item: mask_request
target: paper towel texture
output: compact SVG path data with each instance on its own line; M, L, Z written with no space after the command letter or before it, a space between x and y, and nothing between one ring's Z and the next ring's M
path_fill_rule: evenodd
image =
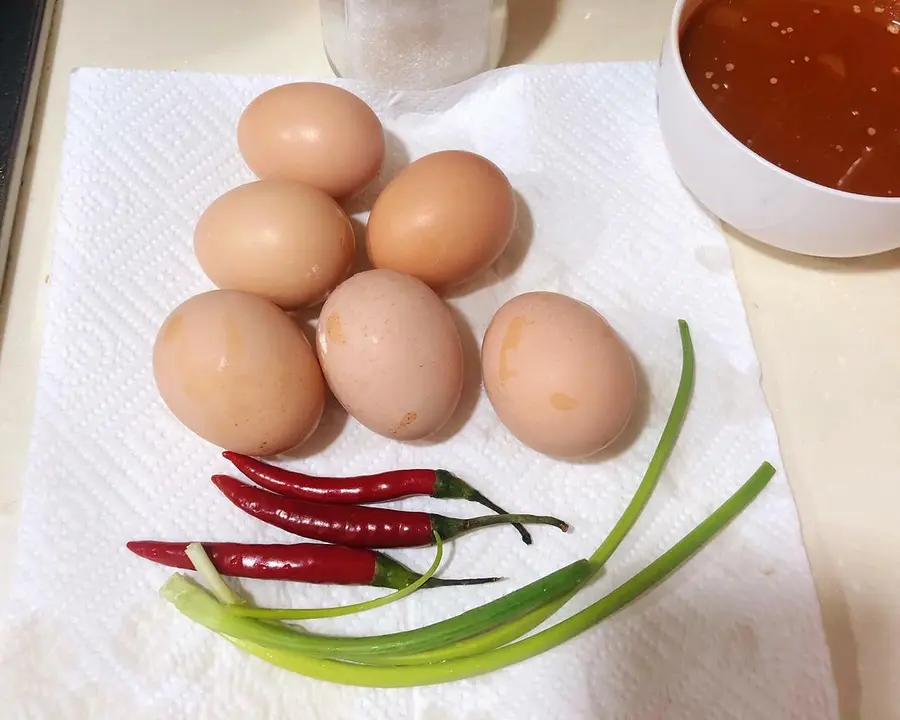
M218 194L252 177L238 154L234 126L243 107L258 93L289 78L82 70L73 75L50 297L12 600L0 641L0 715L12 718L269 718L315 720L462 720L780 718L827 720L837 715L829 658L793 500L783 470L751 508L668 582L588 633L536 659L490 675L449 685L389 691L340 687L287 674L246 655L177 614L156 595L169 573L126 552L127 539L289 541L291 536L245 517L211 486L209 475L231 470L215 449L190 434L170 415L154 392L150 352L157 328L171 309L190 295L211 288L192 255L192 228L199 214ZM390 138L383 183L409 160L438 149L463 148L486 155L506 172L521 198L518 228L510 248L488 275L450 300L463 320L469 375L457 418L436 442L413 446L389 442L349 421L332 404L314 440L284 461L313 473L355 474L405 466L447 467L513 511L555 514L573 524L569 535L538 527L533 547L523 545L512 528L495 528L455 542L444 572L448 576L503 575L510 581L494 586L424 591L400 603L355 617L310 623L311 628L351 633L391 632L437 620L486 601L592 551L625 507L653 450L675 391L681 362L676 319L690 321L697 351L696 391L680 443L642 520L609 565L609 572L571 604L577 609L596 599L672 545L732 492L765 459L781 468L776 437L759 383L759 370L723 236L681 188L668 163L655 119L654 68L650 63L529 67L498 71L446 91L387 95L342 83L372 103ZM640 366L642 405L628 436L599 462L559 463L522 447L500 426L478 384L478 344L495 309L515 294L538 289L559 291L588 302L605 315L633 349ZM379 594L370 588L331 588L246 582L258 602L303 606L344 603ZM469 503L407 500L398 506L439 509L446 514L479 515ZM395 553L421 571L430 564L431 549ZM378 186L350 207L362 220Z

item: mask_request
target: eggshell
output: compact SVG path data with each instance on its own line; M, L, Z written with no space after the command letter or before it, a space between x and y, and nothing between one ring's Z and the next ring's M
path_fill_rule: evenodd
M497 311L485 335L482 348L482 366L484 387L499 419L521 442L542 453L559 458L577 459L592 455L612 442L626 427L633 413L636 399L636 376L632 357L626 346L602 316L586 304L560 294L534 291L511 299Z
M335 198L345 198L358 193L378 175L384 156L385 144L383 128L377 116L368 105L355 95L341 88L326 83L298 82L275 87L261 94L246 107L238 122L238 145L247 165L260 179L283 179L303 182L318 188Z
M367 253L374 267L392 269L415 276L433 288L440 290L469 281L487 269L504 251L514 230L516 219L516 198L508 179L496 165L477 154L461 151L442 151L425 156L412 163L389 183L374 204L367 225Z
M261 456L272 455L289 449L304 441L318 426L324 407L324 382L314 353L304 334L294 321L270 302L249 294L232 290L216 290L192 297L176 308L163 323L153 347L153 372L160 395L173 414L189 429L212 444L234 451Z
M448 308L436 294L420 281L392 270L372 270L352 276L334 291L323 306L317 329L317 351L327 381L337 399L349 413L362 424L378 434L404 441L423 439L437 432L451 417L459 401L464 376L462 347L456 325Z
M321 190L297 182L278 180L267 180L248 183L232 189L214 201L201 215L194 232L194 252L204 272L220 288L241 290L259 295L286 309L294 309L320 301L348 275L355 255L353 228L339 205Z

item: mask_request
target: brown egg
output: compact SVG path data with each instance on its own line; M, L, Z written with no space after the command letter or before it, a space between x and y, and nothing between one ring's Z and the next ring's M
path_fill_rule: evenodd
M348 275L354 258L354 235L349 220L338 204L321 190L293 181L267 180L241 185L227 192L212 203L201 216L194 232L194 249L200 265L212 282L220 288L241 290L262 296L287 310L319 302Z
M366 103L350 92L326 83L300 82L278 86L265 92L253 100L242 113L238 126L238 144L245 162L259 178L292 180L305 183L321 189L333 198L345 198L356 194L377 176L384 158L385 144L383 128L377 116Z
M503 172L490 161L473 153L461 151L444 151L425 156L412 163L390 182L375 202L367 226L367 253L375 268L387 268L413 275L432 287L439 290L468 281L487 269L501 254L509 242L516 220L516 200L512 187Z
M352 276L334 291L323 306L317 328L317 351L327 381L337 399L354 418L376 433L399 440L418 440L434 434L449 420L459 401L463 382L463 352L457 329L449 309L435 293L415 278L389 270L372 270Z
M540 452L554 457L573 459L587 457L607 446L623 431L632 416L636 399L636 377L631 353L603 317L589 306L566 296L547 292L532 292L514 298L498 309L486 333L482 349L483 381L489 398L501 422L523 443Z
M153 371L159 393L171 412L187 427L202 438L222 448L253 455L266 456L285 451L303 442L318 426L324 407L324 383L315 355L304 334L293 320L271 303L254 295L232 290L216 290L192 297L175 309L160 328L153 350Z

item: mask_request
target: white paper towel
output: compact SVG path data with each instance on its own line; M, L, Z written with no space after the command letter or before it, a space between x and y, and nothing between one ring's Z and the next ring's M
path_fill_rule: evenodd
M192 257L191 234L198 214L221 192L251 178L236 149L235 123L243 107L259 92L288 78L82 70L73 75L50 300L11 609L0 642L0 708L10 718L260 718L432 720L654 718L835 718L837 710L826 645L794 504L783 471L750 509L667 583L590 632L536 659L487 676L443 686L392 691L346 688L291 675L249 657L177 614L155 594L169 572L130 555L123 546L131 538L286 541L290 536L249 519L217 493L208 476L231 468L214 449L184 430L157 399L149 360L156 329L176 303L210 286ZM310 625L346 633L384 632L417 626L472 607L591 552L628 502L657 440L677 384L680 362L676 318L690 321L698 355L696 390L682 438L645 516L611 562L607 574L571 604L576 609L595 599L665 550L731 493L766 458L780 467L776 436L759 384L759 369L721 232L680 187L666 158L655 119L653 66L648 63L530 67L498 71L440 93L387 95L343 83L372 103L390 134L385 179L410 159L435 150L461 147L484 154L505 170L522 199L517 237L489 276L450 301L466 320L469 379L453 434L429 445L403 445L372 435L332 407L314 440L286 462L314 473L352 474L405 466L447 467L511 509L557 515L573 523L572 534L539 527L529 548L507 527L462 537L453 547L446 576L505 575L504 585L426 591L379 611ZM593 304L620 331L638 357L644 401L630 436L600 462L560 464L516 443L496 420L478 385L477 347L494 309L515 294L536 289L558 290ZM245 583L260 602L300 605L344 603L379 594L374 589L279 586ZM479 514L469 503L410 500L400 506L436 508L447 514ZM433 556L427 548L397 555L422 570ZM363 212L378 187L351 208Z

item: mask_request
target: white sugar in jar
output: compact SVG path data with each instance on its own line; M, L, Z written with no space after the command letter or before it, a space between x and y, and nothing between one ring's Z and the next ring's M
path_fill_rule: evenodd
M507 0L319 0L325 49L333 69L338 76L361 80L376 86L393 89L435 89L455 84L497 66L505 44L507 21Z

